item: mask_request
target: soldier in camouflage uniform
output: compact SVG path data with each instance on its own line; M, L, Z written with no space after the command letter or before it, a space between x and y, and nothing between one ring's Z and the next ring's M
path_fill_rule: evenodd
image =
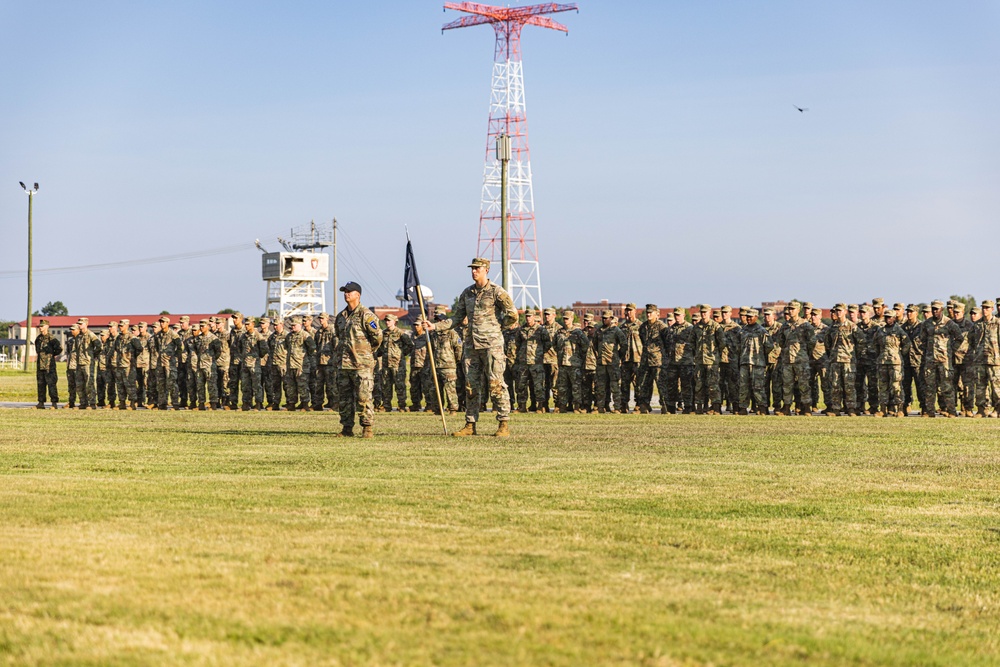
M394 387L400 412L406 410L406 358L412 352L413 346L412 339L397 327L398 317L390 313L385 316L386 329L383 333L383 343L379 350L379 354L383 360L383 385L385 392L384 409L388 411L392 410L392 396Z
M614 316L612 310L605 310L602 314L602 325L596 329L593 343L596 357L596 367L595 388L597 411L601 413L611 412L618 415L620 402L620 366L622 350L627 343L625 335L614 323Z
M216 365L216 381L218 389L219 402L222 410L232 410L229 392L230 382L229 374L232 367L232 356L229 343L230 335L226 327L226 320L214 316L210 321L210 329L220 341L221 350Z
M280 410L281 399L285 384L285 376L287 365L287 350L286 343L287 333L284 320L277 317L274 322L274 330L268 339L268 345L270 352L269 370L267 374L272 388L268 398L270 410L276 411ZM220 355L222 341L220 339Z
M558 394L558 378L559 366L554 347L555 336L561 327L556 320L557 311L553 308L546 308L542 315L542 326L547 330L549 343L543 358L544 382L545 391L540 400L541 406L545 412L550 412L550 397L553 407L557 407L559 403Z
M712 307L704 303L699 309L701 318L694 328L695 394L694 400L696 413L713 415L721 414L721 391L720 354L723 344L721 328L712 318Z
M138 324L138 334L133 338L138 351L134 354L137 397L137 403L141 406L147 406L147 388L149 381L150 355L150 346L151 338L148 332L148 324L141 320Z
M629 302L625 307L625 315L624 320L618 327L625 337L625 343L622 348L620 392L619 402L616 406L621 413L627 414L634 387L636 395L636 413L639 409L639 367L641 363L643 350L639 328L637 305Z
M773 344L771 337L766 330L758 321L759 311L750 307L744 312L747 324L739 330L739 396L738 403L741 415L752 412L758 415L769 415L767 399L767 370L768 360Z
M155 347L158 352L156 362L157 390L157 396L159 403L156 407L160 410L168 410L168 398L175 409L179 409L179 392L176 379L178 369L177 364L179 358L180 336L170 327L170 318L162 315L159 319L160 330L155 335L156 340Z
M799 402L797 407L800 415L811 416L812 404L812 396L809 385L810 363L815 344L815 332L811 324L800 316L801 303L793 301L786 306L787 320L779 332L778 343L781 347L781 357L783 388L783 415L792 415L792 401L797 392Z
M867 303L859 307L860 321L857 325L858 331L863 335L863 342L857 351L858 365L856 380L856 389L859 412L873 414L878 408L878 368L874 346L874 339L879 327L874 320L874 309Z
M673 312L673 322L666 337L666 349L668 361L667 370L667 386L668 392L667 401L668 411L673 415L681 406L685 414L691 414L694 410L694 327L685 320L685 309L677 307Z
M34 341L34 346L36 357L36 380L38 400L37 409L44 409L47 394L51 402L53 409L58 408L58 379L56 367L56 360L62 351L62 345L56 337L49 333L50 320L42 319L39 323L38 333Z
M80 400L79 409L85 409L89 407L96 410L96 363L102 347L99 338L89 330L89 318L79 318L78 323L80 333L75 347L76 361L76 384Z
M463 291L458 300L450 322L452 326L461 323L468 315L469 329L465 337L463 359L465 365L467 386L466 409L466 426L453 435L460 436L475 435L481 400L480 392L487 388L499 421L496 437L505 437L510 434L508 422L510 417L509 395L503 377L506 360L503 345L502 329L518 322L518 314L511 298L503 289L490 281L488 277L490 261L484 258L475 258L469 266L474 284ZM449 321L429 325L433 328L446 328Z
M336 395L336 365L331 363L337 343L335 332L328 313L323 312L318 315L319 327L314 334L317 350L317 368L315 376L315 384L312 395L312 410L321 412L324 408L324 398L326 402L325 407L332 409L337 402Z
M855 376L857 360L856 351L859 344L863 345L864 337L857 330L857 326L847 317L848 307L842 303L834 306L831 310L832 323L825 331L825 341L828 384L830 391L826 406L826 415L838 416L844 409L850 417L857 415L856 390Z
M286 357L285 387L286 401L286 410L294 411L300 408L307 409L310 403L309 368L308 356L315 351L315 340L303 330L303 319L297 316L291 319L291 332L285 337Z
M579 326L574 325L575 316L573 310L564 310L562 326L556 334L554 347L559 365L558 380L559 384L558 393L560 404L557 409L562 413L583 413L583 386L582 382L583 368L586 352L591 340Z
M967 410L965 414L969 417L982 418L986 416L990 410L986 395L984 384L985 375L984 356L984 348L983 309L979 306L974 306L969 313L972 326L967 335L964 361L966 377L962 380L973 395L972 401L978 410L974 412Z
M101 409L109 409L114 407L115 399L114 358L114 343L110 332L117 329L117 322L111 321L107 329L100 331L99 336L101 344L101 349L97 356L98 360L97 373L97 407Z
M124 319L119 322L120 331L114 342L114 367L115 389L119 403L119 410L135 409L137 400L135 385L134 362L135 347L133 343L133 339L129 326L129 320Z
M525 324L520 328L519 355L522 359L521 370L518 380L516 393L521 402L518 412L527 412L528 399L531 398L531 411L546 412L545 401L545 390L546 372L544 360L552 345L549 330L537 321L533 310L529 309L525 314Z
M244 336L240 339L241 373L241 384L243 388L243 397L242 408L245 412L254 409L258 411L263 410L264 395L262 383L260 360L268 356L267 342L256 330L254 317L246 317L244 324ZM309 406L306 402L302 407L306 410Z
M910 406L913 401L913 393L916 392L917 403L922 405L923 401L922 379L919 372L922 352L919 345L914 344L915 337L920 327L920 323L918 319L918 308L915 304L904 305L904 316L900 318L900 324L906 333L910 341L910 353L903 361L903 379L902 383L904 402L902 409L904 415L908 413Z
M974 378L970 375L965 362L968 346L968 336L973 327L972 322L965 315L965 303L960 301L953 301L953 308L954 316L953 320L960 330L963 338L956 348L954 357L955 361L955 367L953 375L953 382L964 416L969 417L973 416L975 405L975 393Z
M444 408L438 405L436 392L430 395L428 403L435 414L440 414L443 409L447 409L450 414L456 414L458 410L457 379L457 368L462 359L463 345L458 333L453 329L446 329L431 332L431 340L434 357L434 365L438 378L438 383ZM448 310L442 303L435 307L435 321L440 322L446 319ZM424 372L430 372L430 365L426 364Z
M665 355L665 336L668 326L661 320L658 307L654 304L646 304L645 309L646 318L639 328L639 333L642 350L636 394L637 407L640 413L647 414L651 412L651 404L654 382L660 395L661 413L667 414L667 381L664 367Z
M194 332L190 324L190 316L184 315L179 318L179 327L178 334L180 338L180 354L178 362L177 377L178 390L181 409L193 409L197 406L194 391L189 391L189 386L193 388L196 368L189 360L189 353L191 345L188 340Z
M272 403L273 393L273 386L271 380L272 349L271 348L270 339L273 332L271 328L271 317L261 317L258 321L259 324L257 332L263 344L262 348L263 352L259 359L260 369L260 379L263 395L263 401L264 409L268 409Z
M928 401L921 416L932 417L936 416L936 404L939 402L945 416L952 417L956 416L954 385L952 380L955 350L963 341L962 331L952 320L943 314L944 304L938 300L931 302L932 315L931 319L925 320L918 336L918 341L923 349L923 357L925 385L925 397Z
M215 410L219 408L218 388L214 376L214 369L221 350L221 341L210 331L210 323L208 319L202 319L198 324L200 333L194 338L195 342L196 366L196 379L194 391L198 409L203 411L208 409ZM206 407L206 389L208 396L208 407Z
M229 409L234 410L238 408L239 396L239 384L241 379L240 356L237 351L241 348L240 339L243 335L243 314L237 311L230 316L231 323L227 338L227 346L229 362L227 396Z
M722 344L720 351L720 386L722 398L731 414L736 414L745 407L740 402L739 380L740 376L740 350L741 342L740 335L741 325L732 320L732 306L724 305L720 310L720 317L719 326L721 330Z
M766 370L767 407L773 405L776 412L781 409L783 392L782 386L783 380L779 362L781 354L781 349L778 340L778 335L784 323L778 321L776 312L772 307L767 307L762 310L764 320L762 325L772 339L772 347L768 357L768 364Z
M828 407L829 397L829 386L827 380L826 355L825 343L827 326L822 320L822 308L811 308L809 321L814 330L816 343L810 356L810 390L813 400L813 404L818 407L819 403L820 390L821 388L825 406Z
M592 313L585 313L583 321L583 330L588 339L588 345L585 352L582 376L583 398L583 409L589 413L594 410L595 400L595 384L597 363L594 342L596 330L594 317Z
M76 405L77 394L76 383L76 356L75 349L79 336L79 324L72 324L70 328L70 334L66 341L66 347L67 367L66 374L68 389L68 400L67 407L73 409Z
M901 417L905 416L902 407L904 399L902 388L902 372L903 360L908 357L910 344L909 337L897 321L895 310L885 310L883 314L883 326L879 327L875 335L874 344L879 376L878 385L878 397L879 407L875 415L880 417L885 415Z
M303 373L308 379L310 394L314 398L317 392L318 360L319 349L318 345L314 345L311 352L307 353L303 363ZM303 332L316 342L316 330L313 325L314 317L306 315L302 317L303 327ZM303 410L309 410L311 404L307 403L298 407Z
M418 412L422 409L422 405L425 398L429 401L430 392L434 391L432 387L425 386L426 376L423 371L424 366L428 364L427 358L428 348L427 336L419 318L414 324L414 329L411 336L412 345L409 377L410 385L410 412Z
M518 374L518 366L517 353L520 328L519 323L503 329L503 335L505 358L505 364L504 381L508 388L508 392L512 406L518 405L516 390L516 386ZM458 385L460 404L464 411L464 379L460 376Z
M355 413L359 413L359 421L362 427L362 438L373 438L374 407L372 393L374 382L375 356L383 340L383 334L377 317L367 308L360 303L362 287L352 280L339 289L344 295L346 306L336 317L335 333L338 344L333 360L337 368L338 393L342 430L339 436L348 437L353 436Z
M994 314L994 302L988 301L982 301L982 308L983 318L979 324L980 357L982 361L982 368L977 387L977 402L985 416L996 418L1000 409L1000 318Z

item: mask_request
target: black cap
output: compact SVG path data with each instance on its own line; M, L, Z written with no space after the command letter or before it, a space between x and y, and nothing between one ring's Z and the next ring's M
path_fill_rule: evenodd
M362 290L361 286L356 282L350 281L340 288L340 292L348 292L355 291L361 294Z

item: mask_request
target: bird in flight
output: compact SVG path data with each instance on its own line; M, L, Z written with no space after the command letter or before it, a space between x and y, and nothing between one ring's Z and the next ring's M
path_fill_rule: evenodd
M801 113L802 113L809 110L808 108L804 108L798 107L799 106L793 104L794 108L795 108Z

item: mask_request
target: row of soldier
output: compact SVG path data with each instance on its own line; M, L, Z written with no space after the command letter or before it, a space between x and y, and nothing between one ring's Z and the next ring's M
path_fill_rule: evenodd
M694 309L689 323L685 309L674 308L664 322L656 305L647 305L643 318L634 304L627 304L622 322L605 310L599 324L588 314L579 326L572 311L565 311L560 323L555 310L525 312L524 323L504 329L505 381L517 411L608 412L635 412L651 412L654 385L665 413L739 413L812 414L823 396L826 414L905 415L913 402L926 414L997 416L1000 360L994 302L984 302L966 317L962 302L940 303L887 307L880 298L869 304L833 307L828 325L819 309L793 302L780 314L771 309L740 308L735 321L731 307ZM164 315L150 333L147 323L116 322L94 335L85 317L72 327L66 350L69 407L181 409L237 409L242 388L242 410L279 409L284 394L285 410L338 410L338 340L328 314L285 321L235 315L192 323L184 316L175 325ZM402 331L394 315L386 315L377 352L373 396L375 410L392 410L394 395L399 409L406 409L408 384L411 411L457 411L465 408L462 327L432 331L430 337L442 406L438 404L422 322L416 322L412 333ZM35 346L39 361L39 407L44 407L46 391L56 405L54 358L63 351L43 320ZM434 319L444 319L448 310L438 306Z

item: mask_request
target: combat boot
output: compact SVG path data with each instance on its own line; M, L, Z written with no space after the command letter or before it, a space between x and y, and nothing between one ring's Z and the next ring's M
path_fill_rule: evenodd
M467 422L464 427L460 430L452 433L451 435L455 437L459 437L472 436L477 435L476 426L476 422Z
M498 423L498 428L495 434L495 437L509 437L510 433L507 419Z
M345 426L340 433L334 435L334 437L353 437L353 427L349 427Z
M373 429L371 425L363 425L362 434L361 438L374 438Z
M711 414L720 415L722 415L722 407L721 403L716 403L712 405L712 410Z
M37 409L40 409L44 410L45 408L45 407L44 403L38 403L36 406Z

